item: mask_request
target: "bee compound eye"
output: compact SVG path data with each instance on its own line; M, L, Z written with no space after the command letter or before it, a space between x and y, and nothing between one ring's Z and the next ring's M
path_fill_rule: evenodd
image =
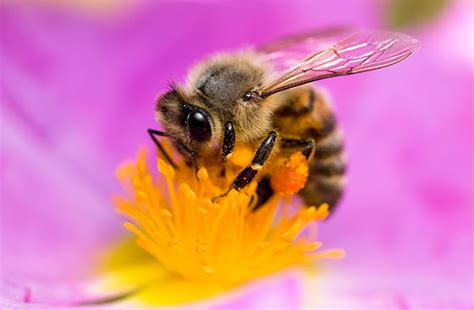
M198 110L192 112L188 115L187 122L188 130L190 135L193 140L200 142L204 142L209 140L211 136L211 127L208 115L202 111Z

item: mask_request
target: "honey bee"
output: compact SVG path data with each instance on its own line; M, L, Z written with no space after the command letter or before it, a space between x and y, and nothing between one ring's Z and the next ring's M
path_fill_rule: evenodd
M165 131L148 129L150 135L167 160L176 168L176 165L160 144L157 136L168 136L176 148L197 171L200 160L222 165L231 157L236 144L248 144L257 149L250 164L242 169L232 183L230 189L240 190L257 177L259 206L274 194L267 175L257 175L272 154L300 150L309 161L309 176L306 184L299 194L309 206L327 203L333 208L342 196L346 163L342 135L331 106L323 93L305 84L327 78L364 72L381 68L400 62L414 53L419 47L419 42L405 34L389 32L341 29L332 29L320 31L313 31L285 38L251 50L213 56L194 67L189 74L187 85L172 85L170 90L158 98L155 116Z

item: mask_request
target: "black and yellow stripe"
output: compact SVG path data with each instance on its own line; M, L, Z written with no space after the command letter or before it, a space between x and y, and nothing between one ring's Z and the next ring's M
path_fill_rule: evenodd
M342 133L337 124L337 121L326 99L322 96L318 94L311 87L305 87L286 92L288 93L285 99L287 103L283 105L281 109L276 112L274 118L275 127L280 130L282 135L286 135L297 136L303 139L307 139L312 138L315 142L315 147L314 156L310 163L308 182L300 193L307 205L319 206L323 203L328 203L331 209L334 209L341 197L344 189L344 177L346 170L346 161L344 150Z

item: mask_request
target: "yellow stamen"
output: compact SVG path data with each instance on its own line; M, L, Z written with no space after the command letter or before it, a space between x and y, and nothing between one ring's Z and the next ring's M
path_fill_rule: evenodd
M224 178L218 169L201 168L196 175L192 169L182 165L178 171L159 158L157 168L164 179L154 180L146 163L146 153L142 151L136 163L124 165L117 173L128 194L114 200L119 211L131 220L123 225L138 237L137 244L151 254L171 273L188 280L230 286L267 274L280 270L291 265L300 264L315 260L342 257L342 250L328 250L317 252L321 245L302 231L308 229L311 236L314 223L322 220L328 216L328 206L301 208L294 212L289 211L289 199L283 201L277 194L257 211L251 211L256 199L256 181L240 191L232 190L226 195L214 201L213 199L227 190L230 181L238 173L237 169L228 169ZM296 174L304 170L301 165L301 158L297 155L290 159L286 167L292 167ZM283 207L286 211L278 213L279 207Z

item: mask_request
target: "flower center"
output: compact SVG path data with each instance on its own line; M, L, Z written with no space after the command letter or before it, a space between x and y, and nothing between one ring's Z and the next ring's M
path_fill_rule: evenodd
M277 271L289 266L327 258L340 258L344 253L340 250L330 250L320 251L321 243L316 241L316 229L315 222L323 220L328 214L328 206L291 208L290 200L277 194L256 211L252 211L256 201L256 181L241 191L231 190L228 194L216 199L214 198L225 192L239 170L230 168L223 175L221 169L213 168L201 168L196 175L193 170L183 165L177 170L158 158L157 171L164 177L153 179L151 171L146 163L146 155L143 151L135 164L127 164L119 170L119 178L127 190L127 194L114 200L119 211L131 220L123 225L137 236L137 244L158 260L169 272L185 279L230 286L267 274Z

